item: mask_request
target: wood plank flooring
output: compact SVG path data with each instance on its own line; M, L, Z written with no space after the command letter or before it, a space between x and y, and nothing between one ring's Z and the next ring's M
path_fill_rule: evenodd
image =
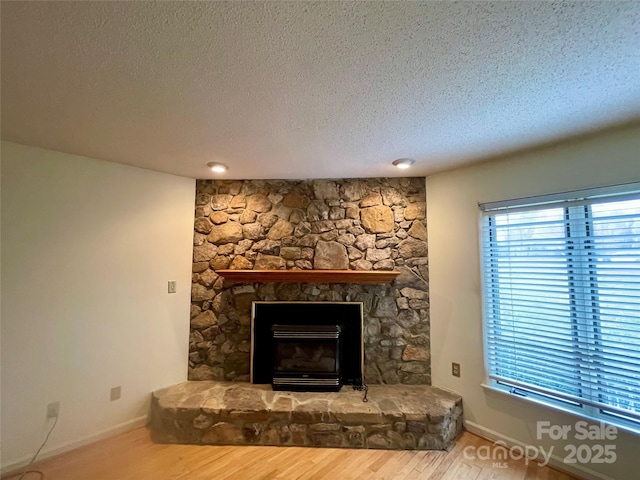
M451 452L429 451L395 451L289 447L168 445L152 443L147 428L139 428L55 457L37 462L31 469L43 472L45 480L267 480L275 479L294 480L540 480L570 480L575 478L547 467L541 467L535 462L509 460L506 468L495 468L491 460L467 459L464 453L465 446L478 447L492 443L465 431ZM24 480L41 480L41 475L35 473L24 476ZM20 477L5 475L2 480L14 480Z

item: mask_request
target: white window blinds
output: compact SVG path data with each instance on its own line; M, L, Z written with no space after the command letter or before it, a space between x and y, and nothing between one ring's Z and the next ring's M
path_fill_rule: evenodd
M636 421L640 420L640 183L626 186L483 205L482 240L483 302L485 334L485 347L490 379L516 387L566 401L574 405Z

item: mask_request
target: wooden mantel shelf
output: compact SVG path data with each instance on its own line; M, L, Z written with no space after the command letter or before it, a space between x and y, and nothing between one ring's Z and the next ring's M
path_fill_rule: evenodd
M217 274L230 281L253 283L280 282L281 283L343 283L366 284L377 284L390 283L401 273L397 271L372 271L350 270L216 270Z

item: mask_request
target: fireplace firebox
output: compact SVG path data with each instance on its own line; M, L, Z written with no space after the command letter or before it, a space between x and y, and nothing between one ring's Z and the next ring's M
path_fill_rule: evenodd
M274 390L339 390L341 385L340 354L341 350L340 337L341 329L339 325L283 325L277 324L272 327L274 349L273 362L273 377L272 382Z
M362 384L363 353L362 336L362 303L356 302L254 302L252 318L251 378L253 383L272 383L274 390L307 391L339 391L343 384L358 386Z

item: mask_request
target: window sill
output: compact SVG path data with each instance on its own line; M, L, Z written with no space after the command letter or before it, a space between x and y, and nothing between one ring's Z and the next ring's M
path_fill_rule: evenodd
M481 386L484 390L490 393L496 393L501 396L519 400L525 403L533 403L549 409L565 413L574 417L596 423L603 423L612 425L619 430L633 435L640 436L640 426L636 427L630 425L625 422L619 421L615 418L607 419L590 416L582 412L534 397L526 397L516 394L510 392L500 388L482 383Z

